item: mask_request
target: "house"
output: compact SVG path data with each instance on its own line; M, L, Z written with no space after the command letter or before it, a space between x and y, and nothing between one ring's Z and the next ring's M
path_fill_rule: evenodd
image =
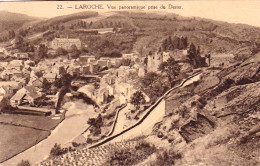
M0 96L5 96L7 93L6 89L5 89L2 87L0 87Z
M148 72L157 72L159 67L162 62L165 62L171 57L170 52L161 52L157 51L159 52L155 52L155 54L151 55L148 56L148 61L147 68Z
M7 97L3 96L0 96L0 112L4 110L3 109L7 106L8 101Z
M106 60L110 61L112 59L108 57L101 57L100 60Z
M89 59L88 57L88 63L92 63L92 64L96 63L96 59L94 57L90 57Z
M16 78L22 78L23 76L23 75L22 71L14 70L16 69L13 69L9 70L5 70L0 74L0 78L4 80L14 80L14 82Z
M22 70L22 69L24 66L24 61L22 60L13 60L9 62L9 64L8 68L11 69Z
M8 64L8 62L0 62L0 67L5 68L3 69L7 68Z
M51 45L52 49L56 49L60 48L67 49L65 50L71 49L71 46L74 45L79 49L80 47L81 49L81 43L80 39L76 39L62 38L55 38L51 43Z
M14 56L15 57L18 59L28 60L29 58L29 54L27 53L15 53Z
M109 90L105 87L104 87L100 89L99 88L96 94L96 101L98 105L99 103L99 105L107 102L107 101L109 94Z
M144 77L146 72L145 68L144 67L144 66L139 65L138 72L138 77Z
M40 77L42 78L38 78L32 81L31 84L37 88L42 88L43 84L43 79L45 78Z
M110 59L111 65L115 66L119 66L121 62L122 58L112 58Z
M13 90L17 90L21 88L23 84L19 82L13 81L0 81L0 87L2 87L6 89L7 91L7 89L12 91Z
M25 68L26 67L31 67L35 66L35 62L31 60L28 60L24 61Z
M116 75L117 77L121 77L129 73L130 67L128 66L120 66L116 71Z
M22 104L29 104L33 106L34 104L35 99L40 98L41 96L41 95L37 93L37 89L33 86L28 86L24 87L16 92L16 94L10 99L10 103L12 107L14 107L18 106Z
M113 85L115 82L115 76L110 74L107 74L103 76L100 82L100 84L104 84Z
M80 73L85 74L90 74L90 65L86 65L88 66L84 66L80 68Z
M109 60L99 60L96 62L100 65L98 66L105 67L111 67L111 64Z
M14 96L10 99L10 105L13 107L15 107L21 104L22 102L23 97L26 95L26 91L25 88L21 88L23 89L18 90Z
M131 58L135 55L132 53L128 53L126 54L122 54L122 58L125 59L133 59Z
M6 49L4 47L0 47L0 53L6 54L4 53L6 53Z
M90 73L94 73L98 72L99 66L98 64L89 64L90 68L88 69L90 69Z
M44 75L43 74L43 78L46 78L47 81L51 83L55 81L58 77L57 78L57 74L53 73L48 73Z
M128 53L126 54L122 54L122 58L125 59L130 59L132 61L136 61L137 57L138 59L138 54L136 53Z
M95 59L95 56L92 56L86 55L84 56L80 56L79 59L80 62L88 62L88 59Z
M56 50L49 49L51 50L48 50L47 54L50 55L56 55Z

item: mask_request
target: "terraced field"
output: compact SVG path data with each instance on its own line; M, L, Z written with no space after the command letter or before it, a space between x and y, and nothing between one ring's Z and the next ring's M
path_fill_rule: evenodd
M125 148L134 147L136 143L136 141L129 141L127 142L119 142L112 144L101 146L91 149L89 149L86 147L79 149L76 150L51 159L42 162L37 166L48 166L52 165L59 166L100 166L109 165L107 162L109 158L111 153L120 148Z

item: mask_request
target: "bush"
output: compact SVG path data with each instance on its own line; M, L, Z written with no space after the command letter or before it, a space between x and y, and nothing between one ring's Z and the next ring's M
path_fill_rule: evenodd
M75 147L77 147L81 145L75 142L72 142L72 146Z
M162 151L157 152L156 158L155 162L150 165L154 166L158 166L156 165L165 166L170 166L174 165L176 160L179 159L183 158L181 157L183 156L179 153L177 153L171 150L166 151L166 150Z
M61 146L62 145L55 143L54 147L51 149L50 154L51 157L55 157L66 153L68 152L68 149L66 148L61 148Z
M31 166L31 165L28 160L24 160L20 161L17 165L18 166Z
M139 141L136 146L131 148L127 148L117 149L112 153L109 159L109 161L110 165L117 166L127 166L134 165L144 160L149 156L156 151L156 148L148 143L144 141Z

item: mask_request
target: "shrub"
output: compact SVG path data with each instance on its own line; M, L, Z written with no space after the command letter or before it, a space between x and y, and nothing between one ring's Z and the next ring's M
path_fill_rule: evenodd
M125 166L134 165L145 159L150 155L156 151L156 148L148 143L144 141L139 141L136 146L131 148L127 148L117 149L112 153L109 159L109 161L110 165L117 166Z
M61 145L56 143L55 143L54 147L51 149L50 154L51 157L54 157L67 153L69 149L67 148L61 148Z
M176 160L182 158L182 155L179 153L174 152L176 151L168 150L163 150L165 151L161 151L157 152L156 157L156 158L155 162L150 165L154 166L158 166L156 165L165 166L170 166L174 165Z
M21 161L16 165L19 166L31 166L30 162L27 160L23 160Z
M72 142L72 146L75 147L81 146L80 145L80 144L75 142Z

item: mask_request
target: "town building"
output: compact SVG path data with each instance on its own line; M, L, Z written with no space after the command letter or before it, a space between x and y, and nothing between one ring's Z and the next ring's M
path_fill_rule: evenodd
M99 60L98 59L97 64L102 67L106 67L110 68L111 66L111 62L108 60Z
M36 99L41 97L41 95L37 93L37 88L36 90L34 86L28 86L24 87L16 92L16 94L10 99L10 103L12 107L16 107L22 104L29 104L33 106Z
M0 96L0 112L4 110L7 105L8 101L7 97L3 96Z
M88 62L89 59L94 59L95 61L95 56L83 55L85 56L80 56L79 58L79 62Z
M13 60L9 62L8 69L11 69L22 70L22 69L24 66L24 61L22 60Z
M122 58L112 58L110 59L111 65L115 66L119 66L121 62Z
M15 58L23 60L28 60L29 58L29 54L27 53L15 53L14 56Z
M128 53L126 54L122 54L122 58L125 59L133 59L131 58L135 55L132 53Z
M53 73L48 73L44 75L43 74L43 78L46 78L47 81L51 83L55 81L58 77L57 74Z
M76 39L62 38L55 38L51 43L51 45L52 49L56 49L60 48L67 49L65 50L71 49L71 46L74 45L79 49L80 47L81 49L81 43L80 39Z
M161 63L167 61L170 57L170 53L168 52L155 52L155 54L151 55L148 56L148 61L147 68L148 72L157 72L159 67Z

